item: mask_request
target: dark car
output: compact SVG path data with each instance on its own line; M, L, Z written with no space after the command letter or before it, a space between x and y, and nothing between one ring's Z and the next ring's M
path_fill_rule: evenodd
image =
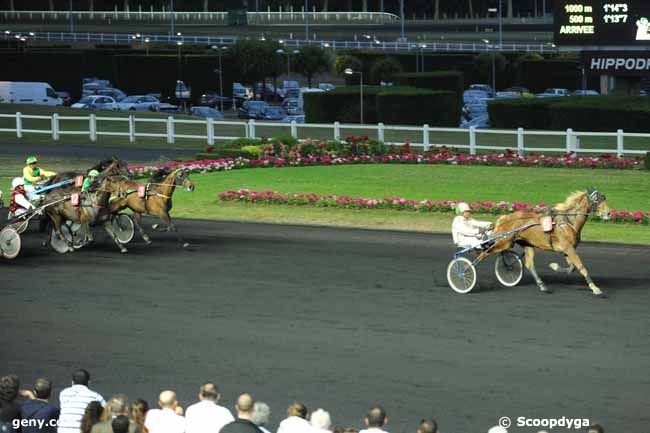
M268 106L261 111L259 115L258 119L262 120L273 121L280 121L286 119L287 114L282 107L278 106Z
M217 92L206 92L199 97L197 103L202 106L207 106L215 108L226 108L232 106L232 98L222 96Z
M269 106L266 102L260 101L245 101L242 106L238 111L238 118L258 119L262 111Z
M72 102L72 99L70 93L66 91L56 91L56 93L63 101L63 105L66 106L70 106Z
M214 120L218 120L219 121L224 120L223 114L214 108L205 106L193 106L190 111L191 115L200 117L205 118L210 118Z

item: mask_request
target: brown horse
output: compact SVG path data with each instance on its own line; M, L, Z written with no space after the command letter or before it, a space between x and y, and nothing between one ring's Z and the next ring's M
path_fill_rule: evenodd
M108 206L109 199L112 194L120 192L120 185L109 177L103 177L95 180L88 191L80 194L80 202L77 206L73 205L70 192L55 190L46 195L45 204L57 203L46 207L45 211L53 225L53 232L50 236L57 236L60 240L65 238L61 230L62 224L68 221L80 224L90 233L90 226L101 224L105 230L113 240L123 254L129 251L119 242L112 228L111 219L111 213ZM74 251L74 246L70 240L66 240L68 251Z
M93 170L97 170L102 175L119 175L128 176L129 174L128 165L126 161L114 157L97 162L98 163L88 169L88 171ZM72 171L68 172L64 172L58 173L47 181L46 185L50 185L70 179L73 179L77 176L86 176L87 172L81 172ZM75 189L74 185L65 185L59 188L68 189Z
M177 186L181 186L191 193L195 189L194 185L189 178L189 170L181 168L170 170L158 170L144 187L145 194L142 198L136 193L140 184L136 182L125 180L121 181L121 188L124 192L116 199L110 201L110 209L111 213L117 213L126 208L133 210L134 224L145 242L151 243L149 236L145 233L141 225L142 214L152 215L161 219L168 226L160 231L170 231L175 233L178 240L184 248L190 246L179 233L169 214L172 208L172 197ZM158 231L159 224L153 224L152 228Z
M549 214L553 222L552 230L547 232L543 230L540 220L541 215L533 212L517 212L499 217L496 222L493 235L510 231L531 224L536 224L531 227L518 231L498 241L480 254L481 259L493 254L510 249L515 243L524 247L524 252L525 265L532 275L541 291L547 293L553 293L544 284L535 270L534 261L535 248L562 253L569 264L569 268L562 268L556 263L551 264L552 270L570 273L575 267L582 274L595 296L606 297L605 293L593 282L576 252L576 248L580 241L580 233L589 216L594 213L604 220L609 218L610 210L604 195L592 187L585 191L574 192L563 202L552 207Z

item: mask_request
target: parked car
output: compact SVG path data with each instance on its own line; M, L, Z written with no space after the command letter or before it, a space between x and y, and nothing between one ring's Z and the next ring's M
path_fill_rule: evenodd
M527 98L534 98L535 94L531 93L529 89L525 87L519 86L514 86L506 89L505 88L505 92L512 92L520 94L522 97Z
M463 103L466 104L472 103L474 101L489 99L491 97L489 93L485 91L481 90L466 90L463 94Z
M258 119L262 120L273 121L279 121L283 120L287 117L287 113L279 106L267 106L261 110L259 114Z
M119 110L132 111L159 111L159 100L152 96L136 95L132 95L124 98L117 103L117 107Z
M300 105L298 98L288 98L283 101L282 106L285 111L288 115L304 115L303 109Z
M117 103L111 96L93 95L84 97L76 103L71 106L73 108L79 108L95 110L117 110Z
M330 83L319 83L318 88L322 90L327 91L332 90L336 88L336 86Z
M489 116L485 115L485 116L476 117L471 119L463 119L461 122L460 127L469 129L472 126L478 129L490 128L489 120Z
M119 102L127 96L124 92L119 89L113 88L103 88L95 90L95 95L108 96Z
M266 83L263 87L262 83L257 83L255 87L255 94L258 98L262 97L263 92L267 98L276 95L284 98L284 91L281 89L276 89L271 83Z
M492 87L486 84L473 84L469 86L469 90L479 90L488 93L489 97L494 97L496 92L495 91Z
M180 108L176 105L166 102L161 102L159 105L159 111L162 112L178 112Z
M214 108L206 106L195 106L190 109L190 114L194 116L205 118L210 118L214 120L224 120L224 116L221 112Z
M497 92L495 98L493 99L521 99L522 97L521 93L515 92L511 92L505 91L503 92Z
M198 105L211 107L215 108L223 106L224 108L232 106L232 98L222 96L217 92L210 91L203 94L198 98Z
M62 99L64 107L65 106L70 106L72 102L72 98L69 92L65 91L55 91L58 96Z
M96 77L88 77L82 79L82 87L85 85L91 84L95 84L101 87L106 88L111 88L112 86L111 82L108 80L100 79Z
M573 92L572 91L572 96L598 96L601 94L600 93L594 90L580 90L580 89Z
M294 98L299 99L301 95L301 93L300 88L295 87L297 88L288 88L284 90L284 98Z
M260 101L245 101L242 106L238 111L238 117L241 118L255 119L259 118L259 116L262 110L269 106L266 102Z
M49 84L44 82L22 82L0 81L0 101L4 103L29 104L56 106L63 105L63 101Z
M537 95L537 97L543 98L548 97L563 97L570 96L570 93L568 89L562 88L548 88L550 89L546 89L543 93Z
M251 94L252 92L247 88L240 83L236 82L232 84L232 90L233 98L245 99L249 99L252 95Z

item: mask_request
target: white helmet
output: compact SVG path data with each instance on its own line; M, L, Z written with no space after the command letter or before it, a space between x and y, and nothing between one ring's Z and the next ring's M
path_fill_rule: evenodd
M469 205L465 202L459 202L457 206L458 212L461 213L467 211L471 211L471 209Z
M15 189L16 187L24 185L24 181L23 178L19 177L17 177L13 179L11 185L12 185L12 189Z

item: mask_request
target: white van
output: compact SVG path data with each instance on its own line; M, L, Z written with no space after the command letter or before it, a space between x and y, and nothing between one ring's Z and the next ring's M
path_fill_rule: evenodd
M0 103L27 104L47 105L52 106L63 105L63 101L56 93L48 83L42 82L18 82L0 81Z

